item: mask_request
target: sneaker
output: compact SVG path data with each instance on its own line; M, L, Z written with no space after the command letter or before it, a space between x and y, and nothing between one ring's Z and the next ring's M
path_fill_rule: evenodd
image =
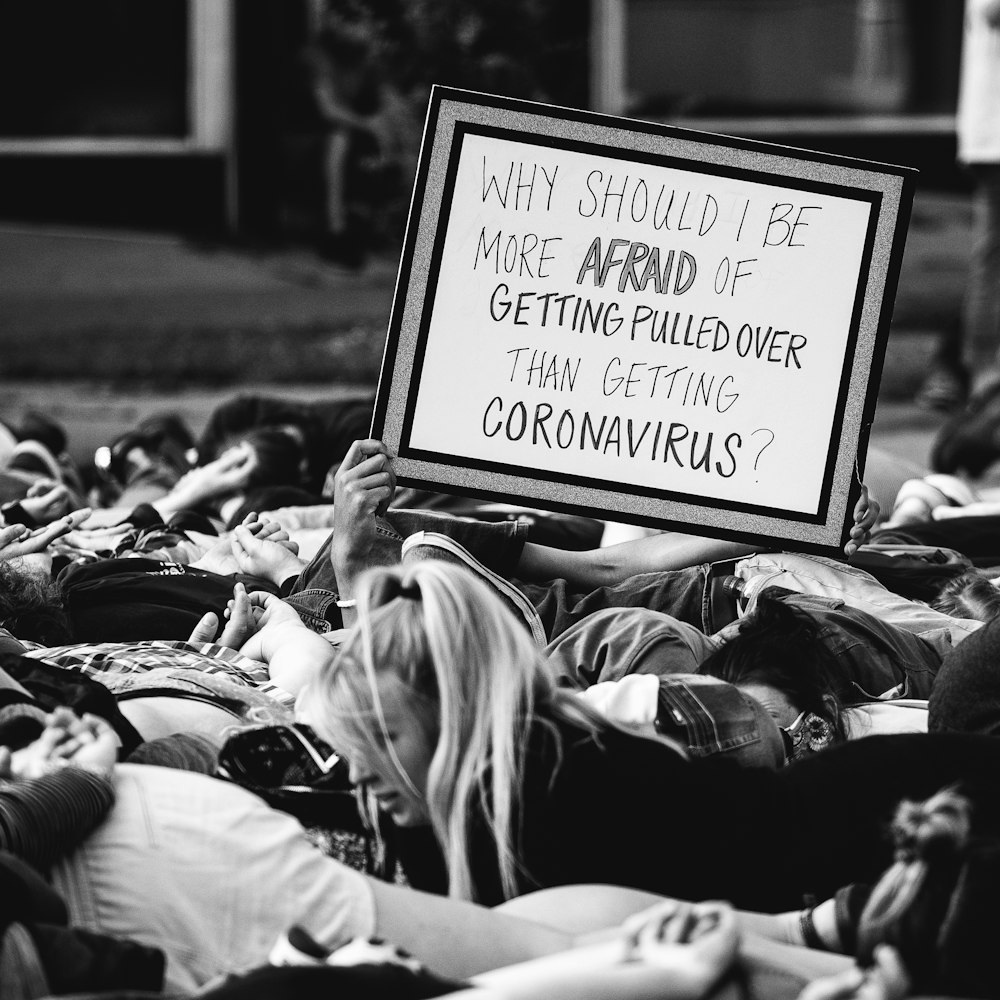
M429 531L420 531L409 536L403 541L401 561L405 564L426 559L443 560L463 566L488 585L507 607L528 629L537 645L542 648L548 643L541 620L535 608L523 593L506 580L483 565L463 546L447 535Z

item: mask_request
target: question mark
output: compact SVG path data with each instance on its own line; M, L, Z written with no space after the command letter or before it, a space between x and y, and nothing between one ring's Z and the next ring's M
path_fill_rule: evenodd
M770 435L770 439L761 447L756 457L754 464L754 471L757 471L757 466L760 458L763 453L773 442L775 438L775 435L773 431L767 428L760 428L750 433L752 437L758 433L766 433Z

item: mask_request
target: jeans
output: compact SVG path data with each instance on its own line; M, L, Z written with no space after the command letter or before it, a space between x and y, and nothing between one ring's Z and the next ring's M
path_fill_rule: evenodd
M72 926L159 947L167 954L166 990L193 991L218 975L264 964L272 944L294 924L299 924L329 949L375 930L374 898L364 876L325 856L307 841L300 823L241 788L219 779L168 768L123 764L115 768L116 804L106 820L72 855L58 864L52 872L52 884L66 902Z
M709 631L710 603L708 585L710 565L703 564L685 569L634 575L616 585L588 591L575 590L566 580L556 580L539 583L511 580L536 607L546 634L551 641L594 612L609 608L646 608L669 615L702 631Z
M717 678L688 673L660 676L633 674L618 681L597 683L579 696L618 726L648 738L666 737L680 744L694 757L725 755L745 766L781 767L785 761L784 741L777 725L760 703L741 694L737 688Z
M792 592L778 587L767 588L767 596L790 606L813 624L821 640L839 661L840 697L846 704L893 698L928 698L943 659L940 646L877 617L847 605L839 599ZM716 640L726 641L738 632L738 621L715 635Z
M719 645L696 627L666 614L645 608L607 608L596 611L575 623L548 644L544 654L560 677L566 679L572 686L587 687L600 683L618 681L627 676L641 674L662 676L697 673L701 664Z
M802 593L834 598L849 606L876 616L900 628L919 636L939 650L942 656L982 626L981 622L968 619L953 618L924 605L907 599L889 590L868 573L858 568L822 557L798 554L772 553L741 560L736 566L736 575L745 581L744 598L752 608L756 596L766 587L775 586Z
M394 509L388 511L385 519L376 519L376 530L381 540L381 549L375 557L385 565L394 565L400 561L402 541L409 535L422 530L436 531L454 537L476 558L502 575L507 575L516 566L527 535L527 526L519 522L481 522L473 519L420 510ZM321 633L342 627L342 619L335 603L340 594L330 555L331 534L299 576L284 600L295 609L310 628Z

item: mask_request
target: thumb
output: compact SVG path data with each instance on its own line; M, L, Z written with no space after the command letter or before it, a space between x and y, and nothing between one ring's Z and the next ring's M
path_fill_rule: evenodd
M211 643L215 640L219 625L218 615L214 612L207 612L201 619L195 627L190 636L188 641L195 644Z
M231 545L234 555L247 554L259 546L259 542L254 532L244 526L240 525L233 530L231 538Z

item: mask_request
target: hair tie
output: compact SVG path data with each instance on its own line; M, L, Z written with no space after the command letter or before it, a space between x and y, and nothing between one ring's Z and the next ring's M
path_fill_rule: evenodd
M402 579L394 574L387 573L385 576L381 576L371 588L371 604L373 608L383 607L398 598L408 599L418 602L422 600L422 593L418 584L412 581L404 583Z

